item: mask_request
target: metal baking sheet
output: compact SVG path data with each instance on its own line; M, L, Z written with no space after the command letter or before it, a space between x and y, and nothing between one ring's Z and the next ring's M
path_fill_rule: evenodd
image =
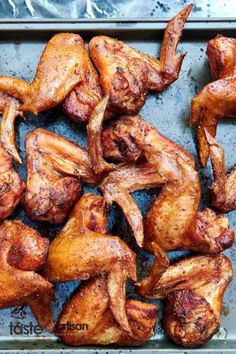
M0 74L18 76L30 81L33 78L40 55L46 43L54 33L65 31L79 33L87 43L94 35L101 34L109 35L123 40L128 44L149 54L154 56L158 55L163 34L163 30L166 26L166 20L134 20L98 20L94 21L84 20L51 20L37 21L5 20L0 23ZM187 52L182 68L179 79L162 93L150 95L141 113L146 120L157 127L162 133L185 148L195 157L198 169L200 168L196 149L195 131L189 127L189 113L191 100L195 93L211 80L208 62L205 50L208 41L219 33L228 36L236 37L236 19L229 19L225 20L217 19L204 21L197 19L191 19L186 25L178 50ZM10 331L10 324L19 322L23 324L36 323L28 307L0 310L0 352L4 353L9 352L60 353L122 353L130 352L151 353L190 353L225 352L236 353L236 276L227 291L224 301L221 327L219 332L206 346L193 350L187 350L177 346L166 338L161 327L161 318L158 319L158 324L154 335L146 345L140 348L131 348L99 347L91 346L74 348L65 346L55 337L46 333L39 335L13 335ZM84 126L73 122L62 113L59 107L37 115L27 114L25 121L18 119L16 133L17 141L24 164L14 167L25 180L26 176L24 141L26 133L37 127L43 127L66 137L86 147L86 130ZM109 228L114 235L120 235L139 255L138 267L139 275L143 275L151 258L147 253L139 250L120 210L114 206L110 209ZM217 135L218 142L224 146L227 166L230 169L236 162L236 128L234 119L225 119L220 122ZM75 289L79 287L79 282L56 284L56 293L57 299L52 308L56 319L64 303ZM33 222L25 216L22 206L18 208L10 218L21 218L27 224L37 229L46 237L52 240L62 225L53 227L46 224ZM207 167L199 170L201 180L203 205L208 205L209 199L208 187L212 184L212 174L210 162ZM156 196L157 191L135 192L134 197L144 214ZM225 253L235 265L236 259L235 246ZM236 211L228 214L232 227L236 230ZM168 256L175 260L183 256L183 252L173 252ZM138 298L130 284L127 290L128 296ZM97 188L84 186L84 191L98 192Z

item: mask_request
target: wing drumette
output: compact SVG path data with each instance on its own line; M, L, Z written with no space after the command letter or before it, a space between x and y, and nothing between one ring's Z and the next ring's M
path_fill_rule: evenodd
M218 122L222 117L236 117L236 63L235 59L236 55L236 41L235 39L218 36L208 43L208 56L211 68L212 75L214 80L218 80L207 85L196 95L192 101L190 123L193 125L198 124L197 132L200 158L202 164L205 166L209 156L209 146L205 134L205 129L214 138L216 134L216 130Z
M132 335L129 334L120 327L113 315L109 306L109 294L107 284L107 278L103 276L88 281L66 304L60 316L55 329L61 340L67 344L76 346L81 345L93 344L100 345L115 344L119 346L131 345L136 346L143 345L152 335L158 313L156 305L134 300L126 300L126 311ZM78 324L78 330L71 330L64 327L64 323L69 323ZM79 329L82 323L86 323L88 327L84 330Z
M236 63L235 59L236 51L236 39L232 38L225 37L221 35L217 35L214 39L210 40L207 47L207 52L212 76L214 80L225 79L223 78L234 76L236 73Z
M181 249L192 250L204 253L217 253L231 246L234 239L234 232L229 227L228 219L216 214L210 208L198 213L200 198L200 185L192 156L182 148L162 135L152 126L146 122L139 116L124 116L104 131L102 136L104 156L123 161L135 161L141 158L145 158L150 166L143 167L138 165L134 168L111 172L101 184L101 188L108 203L116 202L121 206L130 224L139 245L141 246L143 241L143 229L141 213L129 193L135 190L157 186L162 186L162 191L146 215L144 235L145 233L144 246L147 250L153 252L153 242L166 251Z
M65 103L65 110L75 117L85 119L89 116L90 112L99 100L101 95L97 76L88 57L83 40L78 34L66 33L60 33L53 36L47 44L41 56L38 66L36 74L32 83L30 83L18 78L2 76L0 78L0 88L2 104L0 104L4 118L1 123L1 141L4 147L13 157L16 161L21 162L20 158L14 144L14 123L15 117L23 112L32 112L35 114L53 107L61 103L72 90L74 87L75 91L69 97ZM71 106L75 99L77 104L76 112L72 113ZM12 101L11 97L16 99Z
M0 228L0 241L1 245L0 252L0 286L1 290L0 297L0 308L4 308L23 305L26 304L30 306L34 314L40 325L48 330L52 330L53 324L50 310L48 306L49 302L54 300L54 295L53 286L40 275L35 272L42 266L45 261L49 243L47 239L41 237L36 231L19 221L4 221Z
M148 278L141 281L138 287L140 293L148 298L163 299L167 298L167 302L164 317L164 328L170 338L177 343L187 347L196 347L204 344L219 330L221 311L224 293L232 278L233 271L231 263L229 259L223 255L205 256L197 256L180 261L170 266L165 270L162 259L160 264L158 256L155 261L155 268L152 268ZM161 273L162 269L165 272Z
M99 72L103 91L110 94L110 109L115 112L129 114L136 114L144 104L149 90L159 92L169 85L177 79L180 71L184 55L176 56L176 49L182 33L184 25L192 9L192 3L181 11L169 22L165 32L161 50L160 59L155 59L141 52L130 47L122 42L106 36L97 36L92 39L89 44L89 54Z
M90 183L96 183L96 178L91 168L90 161L87 152L79 146L63 137L43 129L36 129L28 134L26 138L27 168L28 173L26 190L23 201L27 215L34 220L45 221L52 223L60 223L65 219L74 203L78 200L82 189L80 178L84 181Z
M105 202L102 197L90 194L85 194L75 206L67 223L49 247L49 252L47 261L44 267L44 274L51 282L62 282L76 280L82 280L102 274L107 274L108 278L108 283L107 287L109 296L109 306L116 320L120 324L121 328L131 334L131 330L126 312L125 288L127 277L136 282L136 256L120 238L106 234L106 226Z

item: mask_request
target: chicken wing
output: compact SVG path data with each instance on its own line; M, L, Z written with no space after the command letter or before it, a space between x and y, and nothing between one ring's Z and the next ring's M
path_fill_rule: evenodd
M79 146L63 137L43 129L36 129L27 135L26 140L27 168L28 173L26 191L23 200L24 207L27 214L32 220L46 221L53 223L59 223L64 221L68 214L71 208L80 196L82 187L80 179L88 183L96 183L96 177L92 170L87 152Z
M90 59L87 51L84 44L82 39L81 49L82 53L80 59L82 64L80 68L82 70L81 75L81 80L67 96L64 100L62 104L63 109L66 114L75 121L79 121L87 123L92 112L94 108L100 100L102 96L102 93L100 84L99 77Z
M128 164L121 167L116 171L110 173L99 186L104 195L106 201L110 206L114 201L120 206L130 225L134 234L137 244L141 247L143 247L144 238L143 221L142 215L138 207L130 195L131 192L148 188L153 188L161 186L164 183L160 176L152 165L148 163L143 163L141 164Z
M163 274L153 272L148 276L153 278L149 288L142 285L142 280L139 284L139 292L143 295L149 298L162 299L166 298L167 302L164 317L164 328L167 334L173 341L186 347L196 347L204 344L219 330L221 311L224 293L232 278L233 272L231 262L226 256L222 255L209 256L205 255L201 256L197 256L182 260L168 267ZM156 266L158 269L158 259L156 259Z
M135 346L143 345L152 335L158 313L158 309L154 304L150 304L130 299L126 301L126 309L128 320L130 324L132 335L129 334L121 328L115 319L109 307L109 295L107 285L107 279L104 275L103 277L95 278L86 282L76 294L72 296L66 304L62 312L56 325L55 330L63 342L74 346L92 344L100 345L113 344L120 346L130 345ZM78 326L78 330L73 329L69 329L65 326L68 322ZM81 324L86 324L87 326L84 330L80 330Z
M214 175L214 182L211 188L211 201L213 206L222 212L225 213L236 209L236 165L229 174L226 173L226 168L224 154L224 150L210 134L206 130L206 138L210 148L210 156L212 164Z
M109 95L105 95L103 99L97 104L93 111L91 115L87 126L88 140L88 147L89 155L91 159L92 166L96 174L100 176L104 175L104 173L108 172L116 168L114 164L110 164L103 159L102 142L101 135L106 108L107 108L109 99Z
M0 76L0 92L15 98L14 104L9 105L9 99L4 99L5 103L2 111L4 118L1 123L1 141L4 147L13 157L16 161L21 162L21 160L14 145L14 134L13 129L15 117L21 112L31 112L35 114L53 107L62 102L65 98L77 84L81 83L82 88L87 91L92 87L93 83L88 84L88 80L94 81L89 77L91 70L91 65L82 39L78 34L66 33L60 33L53 36L47 44L41 56L38 66L36 74L32 83L13 77ZM84 105L81 112L87 103L82 103L87 99L84 96L81 100L81 105ZM92 91L89 96L93 96ZM91 76L95 75L94 71ZM99 101L100 95L97 96ZM93 92L97 91L94 88ZM96 101L95 98L91 99Z
M205 134L206 129L212 137L215 137L218 121L223 117L236 117L236 61L236 41L235 39L218 36L208 44L208 55L213 79L218 80L207 85L196 95L192 101L191 110L190 124L194 125L198 124L197 131L200 159L203 166L206 165L209 155L209 146Z
M232 38L225 37L221 35L217 35L214 39L210 40L207 47L207 52L213 80L217 80L222 79L236 75L236 39Z
M75 280L82 280L102 274L108 274L108 280L109 306L116 320L124 331L131 333L131 329L129 323L126 312L125 288L127 277L136 282L136 256L120 238L109 235L105 233L105 221L106 223L105 210L106 206L103 197L90 194L85 194L76 204L67 223L59 234L53 241L50 246L47 261L44 267L44 274L49 281L56 282L65 282Z
M136 161L141 158L145 158L149 164L143 170L135 169L135 175L133 167L120 174L116 171L110 173L100 186L109 205L114 201L120 205L124 212L139 245L142 246L143 236L142 216L137 206L128 193L139 189L161 186L162 191L148 212L146 218L144 226L144 248L153 253L153 242L165 251L180 250L192 250L204 253L217 253L231 246L234 239L234 232L229 227L228 219L208 209L198 213L200 198L200 185L192 156L182 148L159 133L154 127L149 124L140 116L125 116L103 131L103 152L105 157L110 157L123 161Z
M14 123L17 116L21 116L24 114L20 110L20 102L16 99L10 96L5 93L0 91L0 114L2 114L2 119L0 125L0 142L3 147L17 162L21 163L22 161L15 146L15 134Z
M12 164L12 159L10 156L0 145L0 222L1 222L12 213L19 202L22 194L25 188L25 184L18 174L14 170Z
M48 330L52 330L53 324L51 314L49 307L49 302L54 300L54 295L53 286L40 275L35 272L45 263L49 243L47 239L43 238L33 229L27 226L21 220L13 221L4 221L0 228L0 241L1 245L0 252L0 309L26 304L30 306L37 320L41 326Z
M155 59L137 50L132 48L120 41L106 36L97 36L92 39L89 44L89 53L92 60L99 72L101 83L104 93L110 93L110 102L109 109L115 113L136 114L144 104L149 90L160 92L177 79L180 71L184 55L176 56L176 49L182 33L184 25L194 5L190 4L181 11L169 22L165 32L161 50L160 59Z

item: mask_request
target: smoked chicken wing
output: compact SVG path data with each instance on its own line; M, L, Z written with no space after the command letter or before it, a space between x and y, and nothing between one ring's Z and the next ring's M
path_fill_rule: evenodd
M94 108L100 100L102 96L102 93L100 84L99 77L90 59L84 43L81 38L82 43L81 46L82 55L81 53L81 63L82 61L81 70L81 80L67 96L64 100L62 104L63 109L66 114L75 121L79 121L87 123L92 112Z
M131 192L148 188L153 188L161 186L163 183L160 176L152 165L148 163L144 163L140 164L126 164L119 168L119 170L112 172L104 180L100 185L100 187L108 204L115 202L120 206L130 225L134 234L137 244L141 247L143 246L144 238L143 221L142 214L130 194Z
M207 52L209 60L210 67L213 80L217 80L236 75L236 39L232 38L225 37L221 35L217 35L214 39L210 40L207 47Z
M105 178L100 187L109 205L114 201L122 208L139 245L142 246L143 240L143 231L142 216L137 206L129 193L135 190L153 187L162 186L162 191L147 213L144 226L144 248L153 253L153 242L165 251L180 250L192 250L204 253L218 253L232 245L234 238L234 232L229 227L228 219L207 208L203 212L198 212L200 197L200 185L193 158L189 153L179 146L159 133L154 127L149 124L140 116L124 116L102 132L103 151L104 157L126 161L136 161L141 158L147 161L146 165L141 164L135 167L124 167L124 171L113 171Z
M210 148L210 156L212 164L214 175L214 182L211 188L211 201L213 206L222 212L225 213L236 209L236 165L231 172L227 174L226 169L224 154L224 150L210 134L206 130L205 134Z
M96 177L91 168L90 161L87 152L79 146L63 137L43 129L36 129L27 135L26 140L27 168L28 175L25 196L24 194L23 202L27 215L34 220L43 221L47 221L51 223L59 223L64 221L70 211L71 208L80 196L82 187L80 179L88 183L96 183Z
M115 113L136 114L144 104L149 90L159 92L176 80L178 77L185 54L181 54L180 56L176 56L176 49L181 36L186 21L194 5L190 4L181 11L169 22L165 32L161 50L160 59L155 59L137 50L132 48L120 41L103 35L92 38L89 44L89 54L95 66L99 72L101 83L104 93L110 93L110 102L109 109Z
M0 222L1 222L12 213L19 202L22 194L25 188L25 184L19 176L14 170L12 164L12 157L0 146Z
M121 328L131 334L131 330L126 311L126 305L125 288L127 277L136 282L136 256L122 240L118 237L112 236L106 233L106 216L105 212L106 204L102 197L90 194L85 194L77 203L74 208L67 223L51 244L49 250L47 261L44 267L44 274L49 281L56 282L65 282L75 280L84 280L102 274L107 274L108 278L108 283L107 287L109 296L109 303L110 309Z
M132 336L121 328L114 317L109 305L109 294L107 284L107 278L104 276L87 281L71 299L66 304L62 312L56 325L55 330L63 342L67 344L77 346L90 344L95 345L101 345L114 344L120 346L136 346L143 345L152 335L158 313L158 309L154 304L150 304L130 299L126 301L126 311L132 334ZM72 323L80 328L82 323L88 326L83 330L68 329L64 324Z
M19 220L13 221L4 221L0 227L0 290L0 309L16 306L25 305L29 305L39 324L44 328L48 330L52 330L53 324L51 314L49 307L49 302L54 300L54 296L53 285L35 272L45 263L49 243L47 239L43 238L33 229L27 226Z
M81 117L89 114L88 110L99 101L101 95L97 80L96 74L88 57L83 40L78 34L68 33L60 33L53 36L47 44L40 58L36 74L32 83L14 77L0 76L0 89L1 95L7 95L1 99L4 103L1 111L4 117L1 123L1 141L4 147L13 157L16 161L21 162L21 159L14 145L14 123L15 117L23 112L31 112L35 114L53 107L61 103L72 90L79 84L75 90L77 97L77 116L81 110ZM70 104L66 101L66 110L69 111ZM8 96L16 98L13 102ZM73 98L73 94L69 98L69 103ZM89 104L89 108L85 107Z
M213 256L205 255L188 258L178 262L170 266L162 273L158 272L158 268L163 269L163 260L158 266L158 259L156 259L156 269L153 269L149 275L149 284L148 288L145 279L139 283L138 289L141 294L149 298L162 299L167 299L167 302L164 317L164 328L168 336L177 343L185 347L196 347L204 344L219 330L221 311L224 293L232 278L233 272L231 263L229 259L223 255L217 255Z
M96 106L93 111L91 115L87 126L88 140L88 148L89 154L94 172L99 176L104 176L104 174L116 168L114 164L110 164L104 160L103 155L102 140L101 135L103 127L103 121L105 116L105 112L108 105L109 99L108 93Z
M209 155L209 145L205 133L205 129L214 138L216 134L217 125L219 120L224 117L236 117L236 56L236 39L218 36L208 43L208 56L210 64L212 76L215 81L207 85L196 95L192 101L190 123L192 125L198 125L197 129L197 133L200 159L203 166L206 165Z
M15 161L21 163L22 161L15 146L15 134L14 123L17 116L22 116L23 112L20 109L20 102L16 99L10 96L5 93L0 91L0 114L2 114L2 117L0 125L0 142L4 149L13 157Z

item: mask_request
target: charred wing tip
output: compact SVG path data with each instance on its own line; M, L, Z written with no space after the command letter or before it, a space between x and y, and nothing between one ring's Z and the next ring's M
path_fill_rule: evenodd
M184 21L187 20L187 19L191 12L194 6L193 2L192 4L191 2L190 4L183 8L175 17L180 18L178 17L183 18Z
M140 248L143 248L144 244L144 240L143 239L141 240L137 240L137 243Z
M3 147L8 153L12 158L15 161L19 164L22 164L22 160L19 154L15 148L9 147L2 143Z
M192 3L190 3L190 4L186 6L183 10L183 11L187 17L188 15L189 17L189 13L190 14L192 10L195 5Z
M12 155L13 158L17 163L22 164L22 160L20 156L19 155L19 154L15 155Z

